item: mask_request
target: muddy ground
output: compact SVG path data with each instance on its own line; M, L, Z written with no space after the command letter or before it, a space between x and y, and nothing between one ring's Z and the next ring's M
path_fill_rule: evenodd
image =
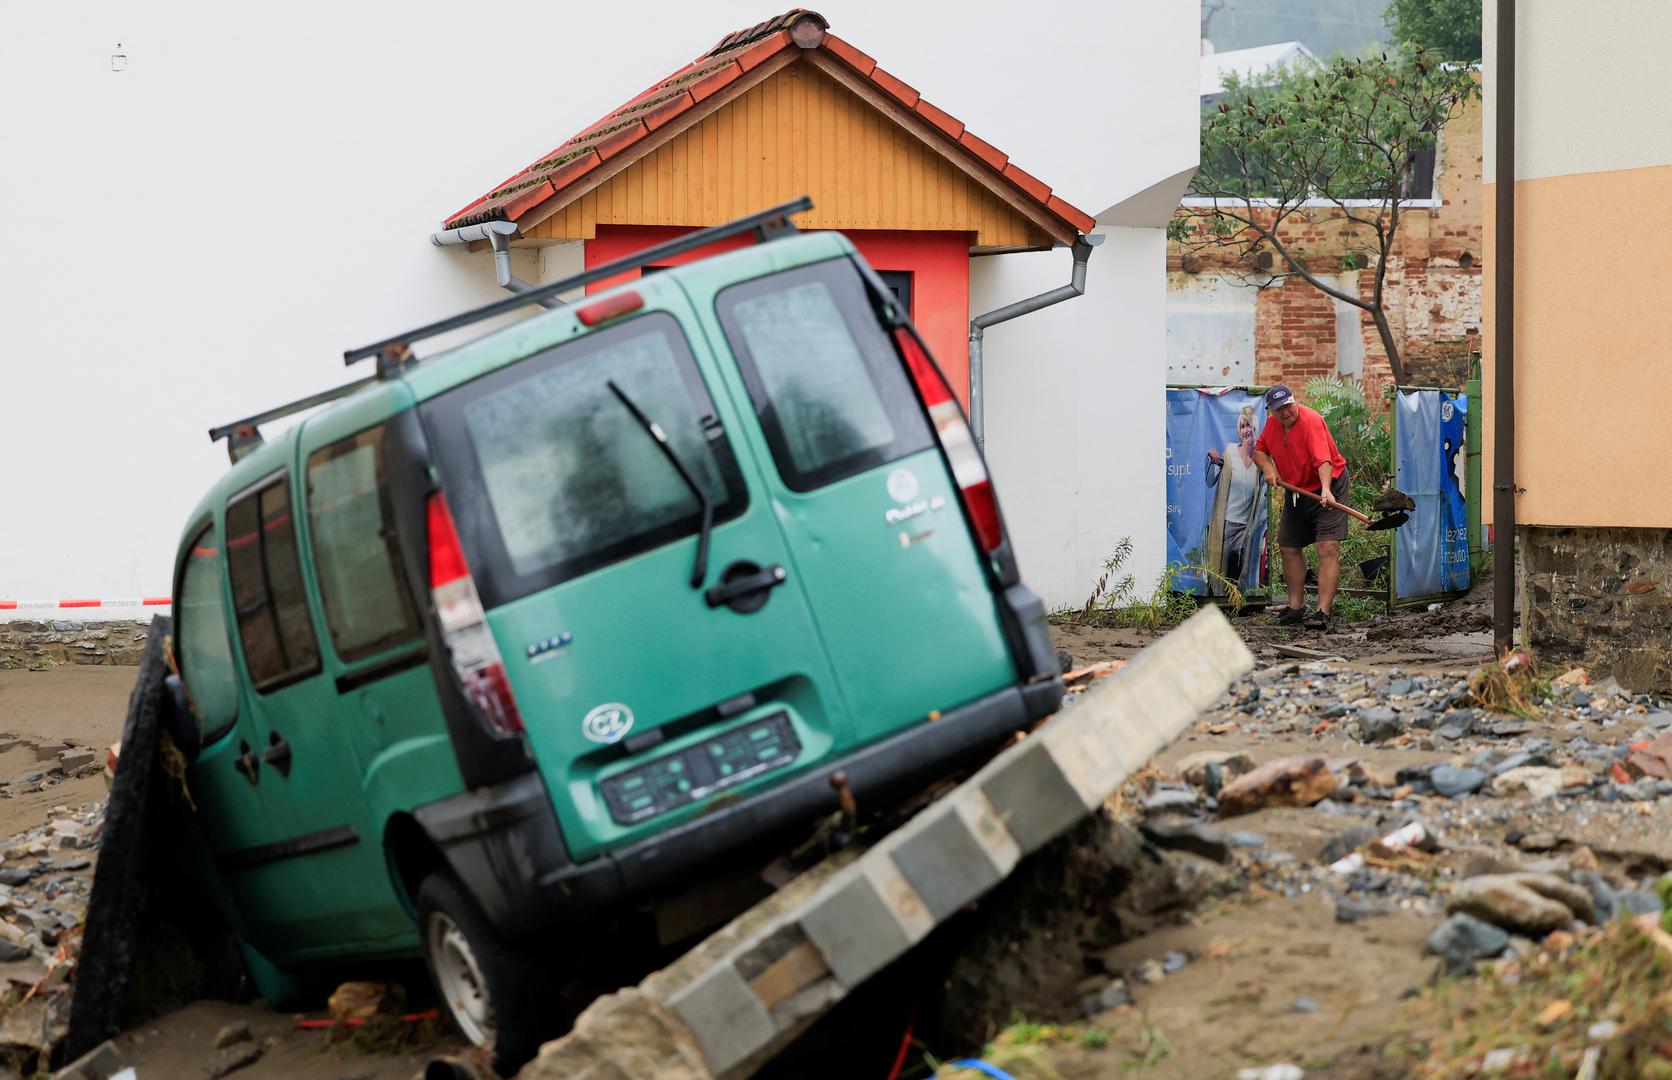
M1015 1077L1232 1077L1243 1067L1291 1061L1312 1076L1365 1076L1405 998L1431 981L1438 962L1422 946L1445 915L1446 891L1471 873L1587 854L1619 890L1639 889L1672 862L1672 799L1615 790L1612 775L1593 766L1593 786L1575 798L1494 797L1488 790L1448 799L1396 781L1447 762L1491 768L1532 744L1537 760L1566 765L1617 752L1652 708L1626 694L1577 712L1571 699L1550 703L1539 722L1498 735L1490 715L1462 738L1445 738L1435 729L1459 712L1458 689L1469 670L1492 659L1485 599L1478 598L1445 608L1344 625L1325 635L1276 628L1260 616L1234 620L1262 666L1117 798L1099 828L1112 850L1135 843L1166 876L1165 899L1148 904L1124 869L1098 881L1104 897L1059 890L1060 912L1042 912L1040 926L1010 926L991 958L975 943L942 992L967 995L936 1024L925 1019L901 1077L952 1076L947 1058L979 1052L989 1039L1017 1041L1005 1028L1020 1019L1064 1026L1020 1039L1006 1065ZM0 753L0 837L42 826L56 806L80 807L103 797L98 775L32 780L38 747L104 747L119 732L134 669L58 668L42 672L0 671L0 731L20 740ZM204 1075L217 1033L230 1024L246 1023L264 1052L240 1077L314 1076L406 1080L449 1041L395 1056L330 1046L325 1035L296 1029L296 1018L253 1005L200 1002L127 1032L118 1045L140 1078ZM1315 806L1268 808L1216 823L1252 843L1212 859L1135 840L1145 820L1214 821L1213 805L1179 775L1203 751L1267 762L1299 754L1320 754L1343 774L1342 793ZM1415 815L1444 840L1439 850L1377 872L1381 880L1345 879L1326 870L1347 831L1384 833ZM1056 636L1078 666L1129 656L1157 635L1063 624ZM1399 723L1368 742L1354 717L1392 704ZM1529 833L1550 833L1553 849L1529 853L1512 842ZM1026 922L1038 896L1017 901L1007 918ZM1098 909L1096 932L1072 921L1081 907Z

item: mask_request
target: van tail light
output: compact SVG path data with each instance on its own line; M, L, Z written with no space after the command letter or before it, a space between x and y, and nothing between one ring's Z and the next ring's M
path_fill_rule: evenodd
M500 653L493 638L463 552L450 510L443 494L435 491L428 498L427 506L430 588L442 635L455 674L479 717L502 735L523 733L524 726Z
M963 505L977 541L984 551L993 552L1004 542L1005 532L995 493L984 462L965 417L950 387L917 338L906 326L893 330L896 343L927 408L941 446L952 469Z

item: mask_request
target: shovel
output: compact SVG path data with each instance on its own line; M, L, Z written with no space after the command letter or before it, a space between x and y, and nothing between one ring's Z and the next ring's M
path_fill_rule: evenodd
M1403 510L1387 513L1375 519L1353 508L1342 505L1341 509L1350 516L1365 524L1371 532L1396 529L1409 521L1409 513ZM1322 499L1320 495L1291 484L1279 481L1279 485L1289 491L1321 503Z

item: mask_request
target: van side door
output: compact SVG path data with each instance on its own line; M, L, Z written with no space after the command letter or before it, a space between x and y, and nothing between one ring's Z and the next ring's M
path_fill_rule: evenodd
M336 953L343 945L387 931L389 908L395 903L378 834L370 834L355 761L343 749L335 688L325 675L302 568L293 474L287 467L234 499L228 504L229 567L241 653L248 677L244 703L264 734L257 782L275 820L286 821L286 834L278 841L237 854L243 867L268 867L284 898L274 916L293 946L280 963Z
M198 810L190 820L201 829L207 850L233 911L227 913L240 933L259 950L270 955L288 950L296 941L283 921L289 883L281 864L247 857L285 841L292 832L282 801L273 799L272 784L262 788L261 751L267 736L253 710L241 707L240 679L232 645L231 595L226 580L227 547L218 523L208 519L196 529L183 550L176 579L173 629L176 659L199 725L201 748L187 774L186 788Z
M909 719L931 717L1000 690L1017 678L985 567L961 511L960 494L903 363L871 304L858 271L848 259L836 257L721 287L712 300L724 342L736 359L753 417L748 436L759 448L780 525L848 704L866 742L893 732Z

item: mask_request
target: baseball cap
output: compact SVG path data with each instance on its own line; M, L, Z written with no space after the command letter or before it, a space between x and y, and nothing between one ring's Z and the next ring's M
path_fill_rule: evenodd
M1287 385L1279 384L1270 388L1265 395L1265 401L1268 412L1272 412L1294 401L1294 394Z

